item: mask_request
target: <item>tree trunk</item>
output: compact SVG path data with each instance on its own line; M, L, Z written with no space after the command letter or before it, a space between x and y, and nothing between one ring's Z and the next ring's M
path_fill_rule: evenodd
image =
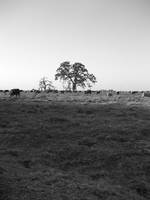
M73 89L72 87L73 92L76 91L77 87L76 88L76 83L73 83Z

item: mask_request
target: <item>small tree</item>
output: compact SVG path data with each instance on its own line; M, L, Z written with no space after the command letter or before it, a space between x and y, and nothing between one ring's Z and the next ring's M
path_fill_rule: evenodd
M96 83L96 78L93 74L89 74L88 70L85 67L82 63L75 63L71 65L70 62L66 62L68 61L61 63L59 68L55 71L57 72L55 76L55 80L59 80L58 79L62 80L62 81L67 83L68 85L71 84L71 87L73 91L76 91L78 86L84 88L87 86L87 87L91 87L91 83Z
M50 89L54 89L54 86L53 86L51 81L46 77L45 77L41 78L41 80L39 82L39 89L43 91L50 90Z

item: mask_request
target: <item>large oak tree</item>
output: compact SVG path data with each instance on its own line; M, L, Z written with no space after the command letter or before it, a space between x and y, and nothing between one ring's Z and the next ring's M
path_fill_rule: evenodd
M88 71L82 63L78 63L70 64L70 62L66 61L62 63L61 63L59 68L56 71L55 80L63 80L61 81L68 83L66 84L71 84L72 91L76 91L78 86L79 87L85 88L86 86L91 87L91 83L96 83L96 77L94 75L89 73Z

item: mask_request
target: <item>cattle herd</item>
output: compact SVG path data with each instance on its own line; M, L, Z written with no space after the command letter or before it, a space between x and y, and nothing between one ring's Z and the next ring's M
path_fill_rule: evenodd
M139 95L142 97L150 97L150 91L128 91L126 92L122 91L106 90L102 90L94 91L90 90L82 91L76 91L72 92L74 91L64 90L49 90L43 91L35 89L29 90L21 90L17 88L9 90L0 90L0 93L3 93L4 95L9 94L10 97L20 97L22 92L25 93L29 92L31 93L35 93L33 94L37 95L41 93L56 93L60 94L73 93L79 93L79 94L81 93L86 95L90 95L94 94L99 95L104 95L108 97L111 97L115 95L127 94L136 95L138 94Z

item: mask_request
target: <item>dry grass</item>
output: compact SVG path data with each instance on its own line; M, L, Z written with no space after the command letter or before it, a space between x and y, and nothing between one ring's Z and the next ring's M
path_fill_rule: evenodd
M34 98L26 94L19 99L4 97L0 99L0 200L27 200L31 199L36 200L46 200L50 199L59 200L96 200L100 199L109 200L142 200L150 199L150 137L149 133L150 127L150 112L149 107L145 106L148 101L147 99L141 99L137 102L134 100L130 106L125 98L117 101L107 100L102 104L95 102L95 97L88 95L82 98L76 95L64 97L64 94L58 96L58 94L48 94L46 97L38 96Z

